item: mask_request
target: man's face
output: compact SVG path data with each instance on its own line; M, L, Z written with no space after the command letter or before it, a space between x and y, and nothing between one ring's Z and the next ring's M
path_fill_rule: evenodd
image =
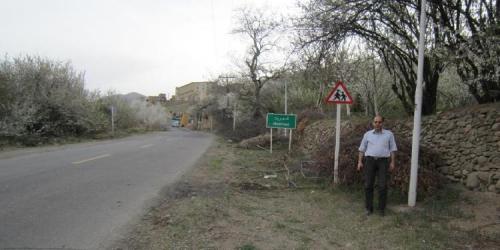
M376 116L378 117L375 117L373 121L373 125L376 130L380 130L382 127L383 120L382 117Z

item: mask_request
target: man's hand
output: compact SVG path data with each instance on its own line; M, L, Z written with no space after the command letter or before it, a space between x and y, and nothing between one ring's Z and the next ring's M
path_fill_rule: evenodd
M395 167L395 163L394 162L390 162L389 171L392 172L394 171Z
M360 161L359 160L357 167L357 171L360 171L363 167L363 163Z

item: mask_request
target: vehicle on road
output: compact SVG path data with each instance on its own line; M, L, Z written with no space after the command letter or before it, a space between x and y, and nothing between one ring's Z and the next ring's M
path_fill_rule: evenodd
M173 117L171 120L171 127L179 127L180 125L180 118L176 117Z

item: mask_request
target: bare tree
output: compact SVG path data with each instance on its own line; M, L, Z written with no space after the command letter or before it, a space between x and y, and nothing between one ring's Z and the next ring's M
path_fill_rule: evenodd
M272 62L266 61L273 53L273 49L277 49L277 43L279 27L279 22L266 15L264 11L260 9L242 8L237 10L238 25L232 32L234 34L239 34L249 39L251 43L245 57L244 61L246 69L244 76L250 78L253 85L254 118L263 117L262 112L261 97L260 93L263 86L270 80L278 78L281 72L278 68L274 66Z

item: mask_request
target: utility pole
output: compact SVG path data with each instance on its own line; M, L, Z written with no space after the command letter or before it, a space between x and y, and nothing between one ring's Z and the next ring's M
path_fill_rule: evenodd
M418 62L417 75L417 84L415 94L415 100L414 123L412 143L411 168L410 182L409 187L408 204L410 207L414 207L416 202L417 189L418 171L419 146L421 127L422 92L423 73L424 59L424 49L426 25L426 0L421 0L421 12L419 34Z
M231 76L219 76L219 79L225 79L226 83L225 85L226 91L226 108L229 108L230 104L229 103L229 96L228 96L230 92L229 85L229 79L233 79L237 77ZM234 102L234 107L232 111L233 115L233 131L235 131L236 123L236 98L235 98Z
M233 114L233 131L235 131L236 125L236 113L237 103L235 99L234 103Z
M111 117L112 133L113 137L114 135L114 129L115 131L114 126L115 128L114 121L114 106L111 106Z
M284 111L286 115L287 113L287 82L285 79L285 88L284 99L285 105L285 109ZM284 129L285 138L287 135L287 129Z

